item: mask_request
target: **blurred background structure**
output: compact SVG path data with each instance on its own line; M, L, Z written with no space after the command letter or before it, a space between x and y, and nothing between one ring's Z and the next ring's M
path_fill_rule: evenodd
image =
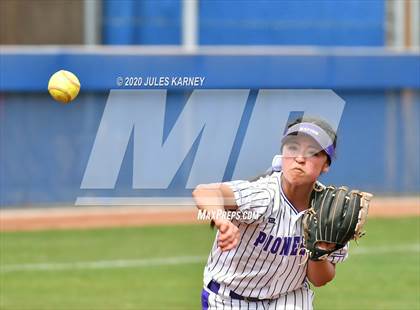
M1 0L0 8L0 207L27 206L50 204L73 204L76 198L85 194L80 185L109 91L116 87L115 80L120 76L206 76L205 88L290 89L332 89L347 102L339 131L338 159L325 181L366 189L380 195L411 195L420 193L419 141L420 97L420 1L411 0L329 1L178 1L89 0L79 1L56 0ZM83 87L76 101L66 106L53 103L46 89L50 75L60 69L72 70L79 78ZM131 188L132 167L123 164L114 194L127 194ZM254 152L263 168L270 164L278 146L267 137L267 149ZM172 89L168 94L180 106L192 89ZM125 154L128 162L132 159L132 145ZM90 191L89 195L101 195L100 191Z

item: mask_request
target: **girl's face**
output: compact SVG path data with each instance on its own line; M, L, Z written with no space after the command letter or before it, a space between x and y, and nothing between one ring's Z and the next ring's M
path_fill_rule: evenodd
M287 181L292 184L297 185L311 184L315 182L322 172L327 172L329 168L327 155L325 153L320 147L311 137L304 135L299 135L297 136L290 136L284 144L282 152L282 166L283 174Z

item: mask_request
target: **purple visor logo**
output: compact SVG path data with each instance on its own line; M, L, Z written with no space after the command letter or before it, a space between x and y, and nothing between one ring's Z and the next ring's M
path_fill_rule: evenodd
M331 161L335 154L335 150L332 139L330 137L322 128L312 123L299 123L287 129L287 130L283 137L282 142L284 142L285 138L290 135L295 135L304 134L309 136L314 139L327 154Z

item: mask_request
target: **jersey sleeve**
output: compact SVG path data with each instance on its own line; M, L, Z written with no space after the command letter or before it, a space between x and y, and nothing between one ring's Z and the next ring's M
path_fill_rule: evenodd
M348 253L349 243L347 243L346 246L330 254L327 258L328 261L335 264L340 263L346 260L348 256Z
M246 223L252 223L267 217L267 214L271 214L273 204L274 194L272 190L267 185L265 178L262 178L254 182L246 181L234 181L223 183L230 187L234 194L236 203L238 207L237 211L240 211L244 216L239 220Z

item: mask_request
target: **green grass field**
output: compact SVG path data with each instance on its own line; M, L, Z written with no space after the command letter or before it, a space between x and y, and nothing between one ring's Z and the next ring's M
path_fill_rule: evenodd
M176 226L57 231L1 233L0 244L0 309L199 309L203 266L210 249L214 234L207 226L201 225ZM326 286L316 289L315 309L420 309L420 236L420 218L405 219L370 219L367 227L368 235L360 241L359 247L352 243L350 257L345 263L338 265L336 279Z

